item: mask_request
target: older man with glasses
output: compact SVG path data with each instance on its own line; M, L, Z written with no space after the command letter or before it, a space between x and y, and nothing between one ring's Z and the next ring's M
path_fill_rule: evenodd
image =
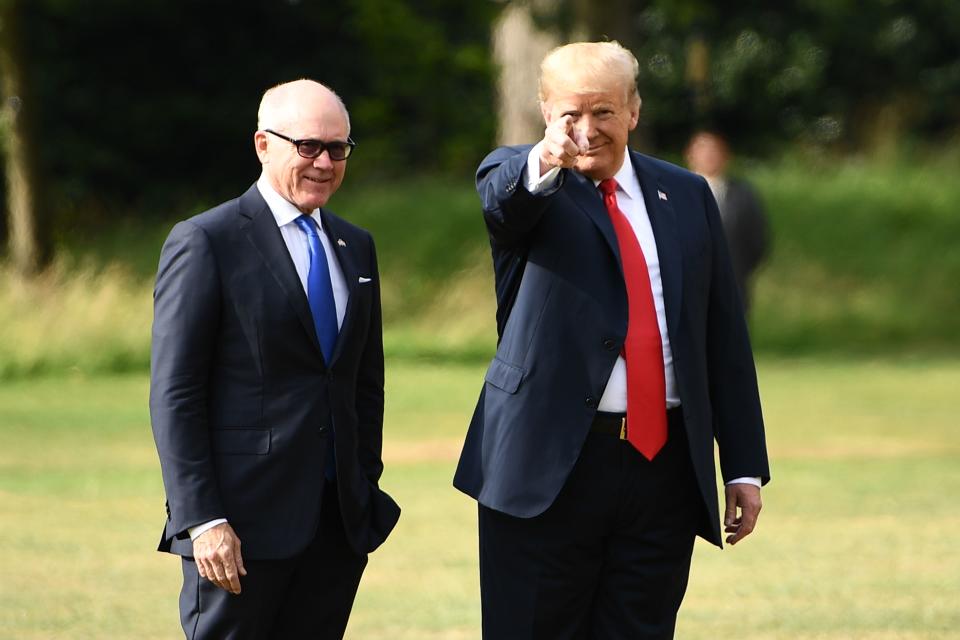
M341 183L353 148L348 112L337 94L317 82L301 80L273 87L263 95L254 145L263 169L259 179L244 195L175 225L162 249L155 291L150 410L167 499L166 522L159 549L182 556L181 622L187 638L342 638L368 554L382 543L399 518L399 507L380 488L384 382L379 277L371 235L324 208Z

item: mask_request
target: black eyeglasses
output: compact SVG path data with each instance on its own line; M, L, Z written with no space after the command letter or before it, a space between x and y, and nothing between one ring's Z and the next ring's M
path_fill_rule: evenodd
M349 136L346 142L338 141L327 142L315 139L294 139L269 129L265 129L266 132L288 141L296 146L298 154L302 157L309 159L314 159L318 157L326 150L329 154L330 159L334 161L341 161L347 159L351 154L356 144Z

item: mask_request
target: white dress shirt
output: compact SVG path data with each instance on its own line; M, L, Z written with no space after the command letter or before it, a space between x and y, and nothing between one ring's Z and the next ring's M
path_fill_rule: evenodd
M619 208L627 218L638 240L646 262L661 336L665 382L665 406L671 409L680 405L671 347L668 335L662 283L660 273L659 258L654 235L638 178L631 164L627 159L614 176L618 186L616 193ZM627 403L626 364L622 354L617 359L598 406L598 411L618 413L626 413ZM529 192L535 194L551 187L556 183L561 169L554 167L540 177L540 151L542 142L532 148L528 156L526 185ZM760 478L738 478L726 484L745 483L760 486ZM629 159L629 149L623 157ZM594 186L598 185L600 181L594 180Z
M308 238L294 221L303 213L276 192L270 184L267 176L263 173L257 182L257 187L275 218L305 292L308 291L308 277L310 260ZM318 208L310 214L320 230L319 236L325 252L333 289L339 329L342 325L349 293L342 270L338 262L330 240L324 232Z
M267 204L276 221L305 293L308 292L308 278L310 261L307 235L294 222L303 213L275 191L265 174L261 174L257 182L257 188ZM325 252L330 274L335 302L338 327L342 327L349 293L344 276L329 239L323 230L318 208L310 214L320 230L319 236ZM188 534L192 540L216 525L227 522L226 518L219 518L188 529Z

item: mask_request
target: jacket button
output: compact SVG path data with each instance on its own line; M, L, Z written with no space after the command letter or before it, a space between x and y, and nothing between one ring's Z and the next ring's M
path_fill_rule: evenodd
M323 426L320 426L318 429L318 434L321 435L325 434L327 431L327 427Z
M592 408L596 407L597 402L595 398L591 396L588 396L585 400L585 402L586 406Z
M612 339L611 338L607 338L603 340L603 346L608 350L614 350L616 346L616 342Z

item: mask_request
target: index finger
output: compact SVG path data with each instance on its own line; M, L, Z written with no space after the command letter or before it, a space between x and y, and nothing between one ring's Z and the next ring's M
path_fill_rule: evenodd
M564 114L558 118L555 122L559 122L558 127L562 127L563 131L568 134L572 131L573 127L573 114Z
M741 531L746 530L744 535L746 535L753 531L757 522L759 513L759 509L752 505L749 505L741 507L741 518L740 529Z
M235 594L239 594L241 590L238 572L236 563L231 560L224 563L224 571L227 584L228 583L229 587L228 591Z

